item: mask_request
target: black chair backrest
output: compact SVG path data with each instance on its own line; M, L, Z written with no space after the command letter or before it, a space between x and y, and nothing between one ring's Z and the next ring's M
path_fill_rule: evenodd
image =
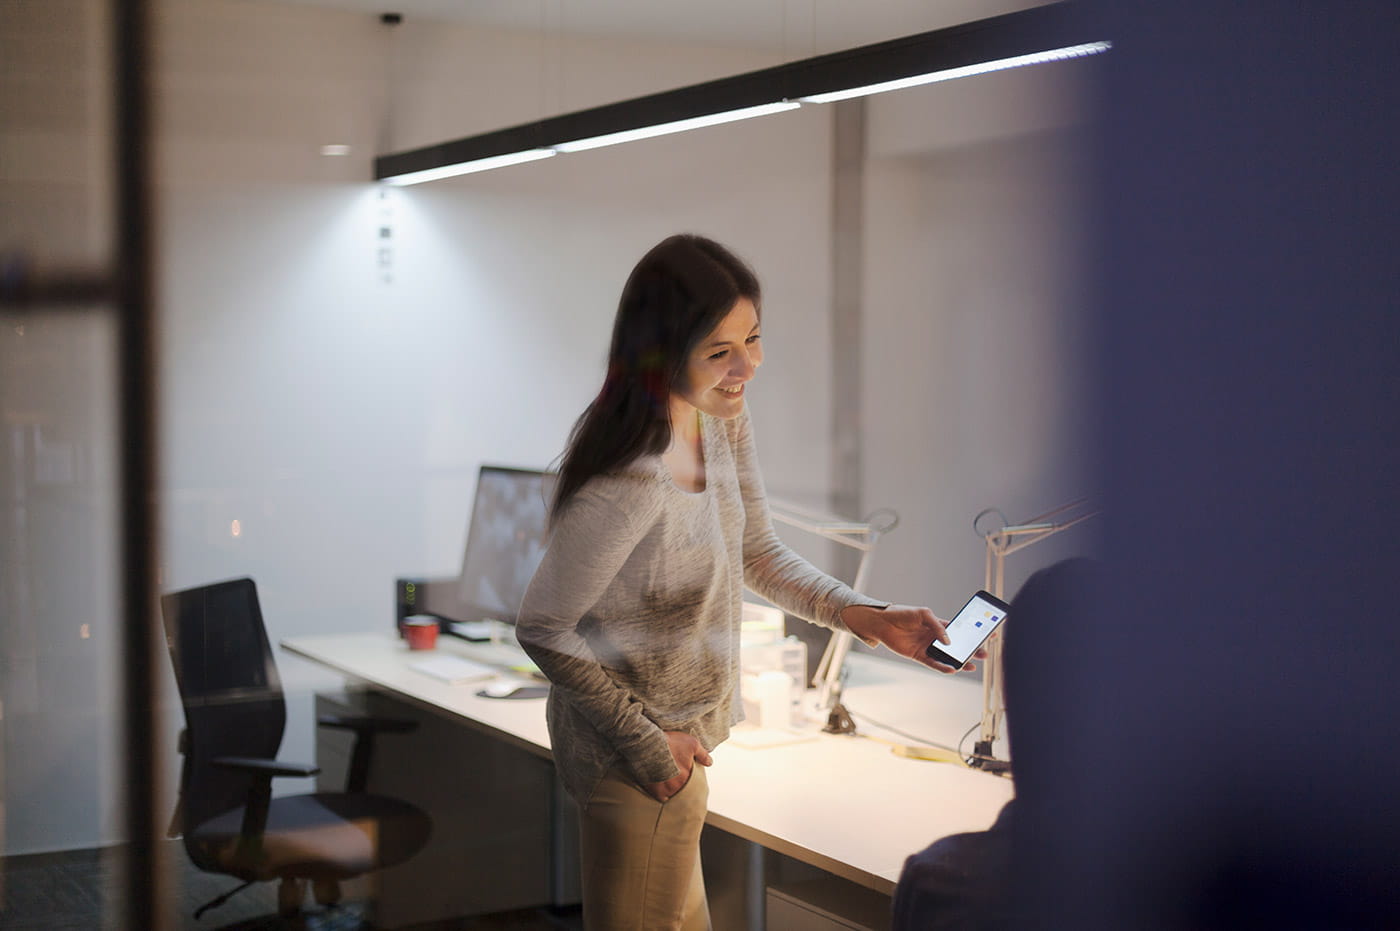
M286 712L282 689L265 629L253 579L240 578L167 594L160 600L165 629L186 719L186 752L181 780L182 828L187 835L194 826L247 802L252 777L212 764L214 758L224 756L275 759L284 734Z

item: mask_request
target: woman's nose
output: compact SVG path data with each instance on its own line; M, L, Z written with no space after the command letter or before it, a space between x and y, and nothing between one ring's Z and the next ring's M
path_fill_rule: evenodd
M745 379L751 378L756 370L758 362L751 353L746 350L741 350L734 354L735 363L730 372L733 377Z

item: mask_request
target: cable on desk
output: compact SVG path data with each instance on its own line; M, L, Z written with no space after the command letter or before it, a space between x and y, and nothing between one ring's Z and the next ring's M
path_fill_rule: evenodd
M920 744L954 752L960 752L959 748L952 747L906 732L877 720L862 712L848 712L853 717L861 719L875 726Z
M900 743L884 738L871 736L866 734L855 734L856 737L886 744L895 755L906 758L926 761L947 763L962 767L968 767L967 762L959 757L957 751L941 747L924 745L909 745Z
M963 746L968 737L975 731L979 729L981 722L979 721L971 726L958 741L957 753L963 758L967 765L972 766L975 761L999 763L1005 764L1004 760L975 753L968 754L963 751ZM1009 776L1009 772L1003 774ZM1000 776L1004 773L996 773Z
M962 736L954 748L904 731L879 721L861 712L848 712L849 716L863 721L921 745L952 753L966 766L972 766L975 761L1004 762L982 755L964 752L963 747L968 737L980 727L980 721L972 725ZM917 751L916 747L905 747L892 741L863 734L854 734L858 737L862 737L891 745L898 752L902 749L909 751ZM938 757L919 757L916 752L905 752L900 755L929 759L938 759Z
M871 718L867 715L858 714L868 723L914 742L912 746L895 742L895 741L862 733L852 735L888 744L895 754L906 758L949 763L967 767L967 761L963 759L960 750L901 730Z
M966 759L970 761L977 758L975 754L970 755L963 752L963 746L968 737L976 730L980 727L980 721L971 725L958 741L957 752Z

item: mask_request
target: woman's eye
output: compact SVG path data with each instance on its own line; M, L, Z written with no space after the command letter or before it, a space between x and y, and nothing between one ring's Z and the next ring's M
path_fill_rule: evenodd
M712 361L717 361L722 359L728 354L728 350L723 350L709 356L708 359Z
M756 333L747 338L746 343L751 344L757 342L760 338L760 334Z

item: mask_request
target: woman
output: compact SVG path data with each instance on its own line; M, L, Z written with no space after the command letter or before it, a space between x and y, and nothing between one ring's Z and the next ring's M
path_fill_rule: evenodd
M779 541L771 527L743 396L762 359L759 284L748 266L716 242L689 234L663 240L640 260L625 285L616 315L606 381L575 426L564 455L551 510L551 542L524 598L518 622L519 640L553 685L546 709L555 759L564 785L580 805L584 919L590 931L709 928L698 852L708 796L703 767L741 713L736 695L741 594L744 586L795 614L938 668L923 652L934 639L946 641L942 624L928 609L889 605L859 594L811 566Z

